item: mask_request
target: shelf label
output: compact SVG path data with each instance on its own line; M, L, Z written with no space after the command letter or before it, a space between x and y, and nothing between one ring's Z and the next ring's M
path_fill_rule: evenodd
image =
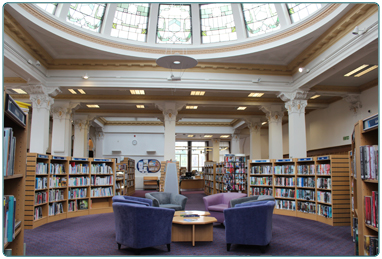
M270 162L270 160L252 160L252 163L263 163Z
M298 161L311 161L314 159L312 158L299 158Z
M86 158L77 158L73 157L72 160L75 161L88 161L88 159Z
M65 157L53 156L52 159L61 160L65 160Z
M46 155L42 155L38 154L38 158L42 158L46 159L50 158Z
M367 119L363 121L363 129L365 130L373 128L378 126L378 113L377 115L370 117Z
M111 159L96 159L95 157L94 161L97 162L111 162Z
M276 162L292 162L292 159L277 159Z
M323 157L318 157L317 160L329 160L329 157L327 156L321 156Z

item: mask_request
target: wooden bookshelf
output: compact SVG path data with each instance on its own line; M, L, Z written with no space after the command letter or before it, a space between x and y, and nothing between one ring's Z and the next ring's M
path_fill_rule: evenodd
M127 168L126 183L125 188L126 192L126 195L130 196L134 194L135 192L135 160L130 158L128 158Z
M216 170L214 182L215 184L214 189L214 193L223 193L224 178L225 170L224 163L222 162L216 164Z
M13 129L13 134L16 138L16 140L13 175L5 176L3 179L3 195L13 195L16 199L16 205L15 218L16 222L21 221L20 226L15 231L15 237L12 242L8 242L3 245L4 249L12 249L12 256L20 256L24 255L24 225L25 219L24 215L25 197L25 178L27 155L27 134L28 124L24 125L8 113L4 111L4 128L9 127ZM27 123L28 119L25 114L25 120Z
M205 162L204 167L204 191L206 195L216 194L215 188L215 184L216 168L216 162Z
M126 194L125 187L127 183L127 164L122 162L116 164L116 178L115 195L124 195Z
M247 168L247 164L245 155L226 154L224 157L224 162L225 172L223 182L224 183L223 188L223 192L239 192L247 193L247 179L248 175Z
M354 169L352 179L353 183L354 211L350 214L353 220L355 216L358 220L358 250L360 256L366 255L365 249L364 238L365 235L373 235L378 236L379 228L371 225L366 224L365 220L366 216L365 209L365 196L372 196L372 192L374 191L378 192L379 183L377 179L362 179L361 175L361 164L360 147L367 145L378 145L378 126L379 128L378 122L372 127L364 131L364 122L367 122L371 117L359 121L355 124L352 139L352 157L353 165L349 167ZM376 173L377 177L379 172Z

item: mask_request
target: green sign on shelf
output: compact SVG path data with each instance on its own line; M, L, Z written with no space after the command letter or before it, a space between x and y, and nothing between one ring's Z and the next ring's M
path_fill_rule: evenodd
M344 136L343 138L344 142L345 140L349 140L349 136Z

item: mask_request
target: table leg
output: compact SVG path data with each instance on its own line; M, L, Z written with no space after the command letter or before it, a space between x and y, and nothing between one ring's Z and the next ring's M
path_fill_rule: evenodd
M192 246L195 246L195 224L193 224L192 227Z

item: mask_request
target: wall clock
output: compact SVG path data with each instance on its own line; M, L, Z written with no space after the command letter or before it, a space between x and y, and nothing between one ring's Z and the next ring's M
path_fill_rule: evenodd
M134 145L138 144L137 143L137 140L133 140L132 143Z

